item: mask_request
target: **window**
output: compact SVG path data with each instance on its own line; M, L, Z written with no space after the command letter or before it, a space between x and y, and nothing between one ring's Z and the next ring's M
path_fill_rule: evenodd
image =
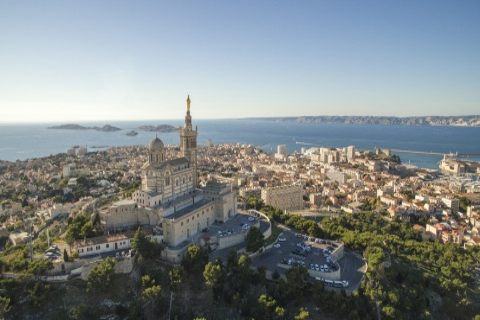
M109 244L106 244L106 248L108 249L109 248Z

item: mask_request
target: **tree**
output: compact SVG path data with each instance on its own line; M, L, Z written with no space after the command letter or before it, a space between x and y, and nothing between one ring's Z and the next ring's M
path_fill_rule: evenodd
M246 247L247 251L251 252L255 252L259 250L264 244L264 236L258 227L252 226L249 230L246 237L247 239L247 243Z
M309 312L303 308L300 308L299 313L293 318L296 320L305 320L309 319Z
M87 292L94 290L106 291L111 285L113 280L114 274L115 258L106 258L90 270L88 274Z
M209 262L205 267L203 274L205 279L205 284L213 290L214 298L217 299L222 290L223 284L226 278L226 272L222 264L216 264Z
M289 292L290 296L298 300L296 301L301 301L305 294L307 282L309 275L308 270L303 267L296 267L296 266L286 270L285 275L287 279Z
M180 264L179 266L175 266L172 270L169 271L170 282L171 290L176 291L180 285L184 280L185 276L185 269Z
M11 307L10 302L11 302L10 298L6 297L0 296L0 317L3 319L8 313L11 309Z
M35 307L39 307L45 304L46 301L48 300L51 287L49 284L45 284L41 282L35 282L32 288L28 289L27 290L28 295L31 302Z
M64 249L64 254L63 252L64 260L65 262L69 262L69 257L66 249Z
M208 261L208 256L202 247L198 244L194 244L188 248L184 258L182 262L183 267L188 271L191 271L198 274L200 271L204 270L205 266Z
M163 247L155 241L154 243L146 236L141 227L139 227L136 232L133 239L132 243L132 247L138 256L139 256L146 260L155 258L160 256L163 249Z
M279 319L283 317L285 313L285 312L284 308L278 306L276 300L274 299L270 296L266 294L262 294L258 300L258 302L260 309L258 313L257 317L263 319Z
M155 280L150 278L147 274L142 279L142 283L143 289L142 294L142 298L144 301L149 303L154 307L156 302L158 302L161 296L161 286L155 284Z
M39 260L35 260L29 264L28 271L31 274L36 276L45 275L48 270L52 270L54 268L51 260L47 260L37 259Z
M228 253L227 258L227 268L228 272L230 272L236 268L238 266L237 251L235 248L231 248Z

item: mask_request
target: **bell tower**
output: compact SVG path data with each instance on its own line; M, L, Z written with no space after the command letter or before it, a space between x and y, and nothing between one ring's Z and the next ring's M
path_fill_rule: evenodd
M198 127L193 130L192 125L192 118L190 112L190 105L191 101L188 95L186 102L187 102L187 110L185 118L185 126L182 128L180 128L180 152L181 156L189 160L191 166L193 166L196 170L197 164L197 143Z

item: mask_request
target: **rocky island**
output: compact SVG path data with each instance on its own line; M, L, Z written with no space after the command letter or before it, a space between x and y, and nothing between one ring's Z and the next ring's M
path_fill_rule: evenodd
M358 124L389 125L441 126L480 126L480 115L471 115L467 116L426 116L404 117L382 116L311 116L289 117L273 117L251 118L246 119L252 119L272 121L282 122L317 123L335 123Z
M93 130L105 132L110 132L119 131L122 129L107 124L102 127L96 127L98 126L90 127L86 127L76 124L65 124L63 125L48 127L48 129L54 129L75 130Z
M135 130L131 130L133 131L129 131L129 132L125 134L128 136L134 136L138 135L138 131L137 133Z
M139 130L150 132L169 133L175 132L179 129L170 125L165 124L161 124L156 126L150 125L145 125L138 127L138 131Z

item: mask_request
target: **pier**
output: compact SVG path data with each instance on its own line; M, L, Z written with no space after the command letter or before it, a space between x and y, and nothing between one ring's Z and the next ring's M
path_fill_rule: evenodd
M441 153L437 152L419 151L413 150L395 149L390 149L391 151L396 152L406 153L419 154L439 155L444 156L442 155L446 155L449 157L480 157L480 154L469 154L449 153Z

